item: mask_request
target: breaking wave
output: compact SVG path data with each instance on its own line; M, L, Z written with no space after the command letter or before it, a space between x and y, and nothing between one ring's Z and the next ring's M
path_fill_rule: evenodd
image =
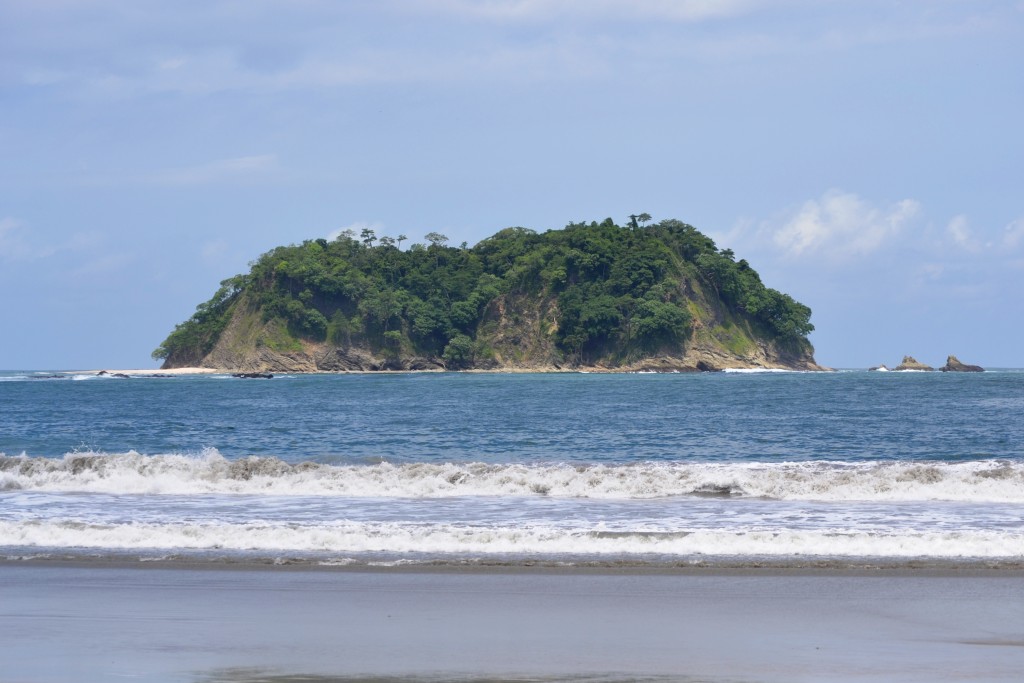
M583 555L748 556L1018 558L1024 556L1024 533L1017 531L906 531L881 533L857 530L727 529L701 529L689 531L635 531L610 533L601 531L565 529L541 525L486 527L446 524L337 522L329 524L306 525L254 523L240 524L211 523L199 524L100 524L66 521L0 522L0 538L13 547L141 550L292 551L320 553L421 553L431 556L478 554L557 555Z
M989 460L949 463L912 461L849 463L825 461L773 463L643 463L620 465L434 463L338 465L309 462L290 464L274 457L225 458L214 448L195 455L145 455L133 452L110 454L91 452L73 453L57 458L0 455L0 490L73 491L124 494L236 494L424 498L464 496L545 496L571 498L646 499L679 496L738 496L785 500L949 501L1024 503L1024 463L1004 460Z

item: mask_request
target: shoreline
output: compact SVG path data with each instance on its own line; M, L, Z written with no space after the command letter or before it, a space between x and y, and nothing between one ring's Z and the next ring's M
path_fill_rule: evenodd
M741 367L707 371L670 369L660 370L613 369L601 367L582 366L575 368L561 368L549 367L451 370L445 369L318 370L314 371L296 370L246 370L198 367L186 367L166 369L100 369L56 371L65 374L98 375L125 375L134 377L208 375L233 375L237 373L264 373L276 375L387 375L422 374L585 374L721 374L733 372L746 373L785 373L808 374L833 373L836 369L826 368L818 370L779 368L759 368Z
M838 558L802 559L794 557L765 558L715 558L697 561L659 562L628 561L568 563L550 560L502 561L487 559L476 562L383 560L349 561L315 558L190 558L184 557L150 558L127 555L81 556L68 554L58 557L0 557L0 569L22 567L112 570L223 572L227 571L301 573L376 574L414 574L468 576L506 575L567 576L620 576L813 577L991 577L1024 578L1024 559L868 558Z
M187 376L198 375L232 375L238 373L265 373L279 375L395 375L418 374L553 374L677 374L684 375L744 373L815 374L827 375L852 372L879 372L873 368L853 367L821 367L817 369L770 367L740 367L711 370L677 369L635 369L582 366L571 368L562 368L547 366L533 368L511 367L488 369L479 368L467 369L445 369L441 368L421 369L339 370L246 370L190 366L165 369L127 368L109 368L78 370L23 370L10 372L50 372L61 375L124 375L132 377ZM943 376L948 374L955 376L964 373L947 373L912 370L890 370L880 374L902 374ZM993 373L1024 370L1024 366L1020 367L987 367L985 373Z

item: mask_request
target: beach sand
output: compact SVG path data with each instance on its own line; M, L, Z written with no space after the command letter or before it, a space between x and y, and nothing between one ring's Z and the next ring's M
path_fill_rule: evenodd
M0 566L0 681L90 681L132 679L162 682L421 680L782 681L1019 681L1024 665L1024 579L1019 572L949 571L802 572L792 571L605 572L505 570L387 571L267 568L133 567L96 563L9 563Z
M144 375L172 375L170 376L185 375L222 374L230 371L198 367L188 367L184 368L162 369L113 369L97 370L77 371L81 374L98 374L102 372L113 375L118 374L133 376Z

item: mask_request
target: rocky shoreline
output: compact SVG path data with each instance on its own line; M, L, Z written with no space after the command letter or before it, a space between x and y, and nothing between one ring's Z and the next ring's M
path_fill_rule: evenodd
M711 345L696 344L679 355L657 355L618 365L562 363L546 359L540 362L518 361L498 357L459 368L449 368L440 357L398 355L386 356L373 353L370 349L356 346L340 347L304 341L301 350L281 352L264 347L229 352L225 349L216 349L199 363L198 367L234 374L354 372L405 372L428 371L551 373L563 372L618 373L643 372L686 373L740 370L828 371L832 369L818 365L808 352L789 353L764 343L743 355L729 353Z

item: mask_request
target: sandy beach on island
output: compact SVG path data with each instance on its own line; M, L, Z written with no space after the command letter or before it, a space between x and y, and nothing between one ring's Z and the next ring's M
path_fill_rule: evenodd
M1019 572L865 572L710 571L687 573L462 570L449 572L293 570L278 568L129 567L98 563L0 565L0 680L38 682L132 678L161 682L514 680L790 682L795 681L1018 681L1024 661L1024 579Z
M80 374L104 374L115 375L119 374L133 376L172 375L170 376L187 375L223 374L231 371L199 367L187 367L185 368L161 369L104 369L80 371L75 371Z

